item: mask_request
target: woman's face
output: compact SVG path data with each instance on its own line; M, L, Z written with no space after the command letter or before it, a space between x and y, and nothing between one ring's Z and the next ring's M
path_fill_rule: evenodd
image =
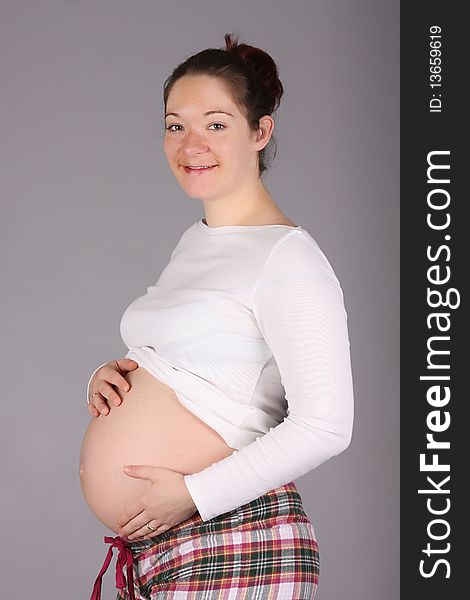
M249 130L247 120L230 97L223 81L218 78L204 75L181 77L174 85L168 97L165 119L164 151L170 167L185 193L191 197L203 199L215 199L226 198L234 194L246 184L258 179L257 151L267 143L260 144ZM209 170L187 171L186 166L211 166L218 165Z

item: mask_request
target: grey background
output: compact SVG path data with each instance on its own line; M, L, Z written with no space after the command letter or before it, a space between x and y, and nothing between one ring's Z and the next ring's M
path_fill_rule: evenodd
M348 311L355 394L355 425L349 450L296 481L319 539L321 566L317 600L397 600L399 593L399 0L247 1L53 1L2 0L0 5L1 131L1 350L3 394L0 431L2 482L0 522L1 600L14 596L77 600L88 599L107 550L102 537L111 533L94 518L81 496L78 473L78 450L89 419L85 402L85 386L91 371L103 362L124 356L126 349L120 337L118 323L127 305L157 279L184 229L204 214L200 201L186 197L172 176L162 150L162 86L175 65L203 48L224 46L223 34L236 30L242 41L267 49L277 63L286 91L276 118L278 152L265 183L282 210L314 236L331 262L341 282ZM103 599L114 598L114 561L106 576Z

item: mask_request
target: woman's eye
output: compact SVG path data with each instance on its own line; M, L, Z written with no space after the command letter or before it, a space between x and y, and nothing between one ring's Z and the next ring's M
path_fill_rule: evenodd
M209 126L210 127L215 126L219 126L221 127L214 130L216 131L221 131L221 130L226 128L226 126L220 123L214 123ZM168 125L165 129L171 131L177 131L171 128L175 127L181 127L180 125L176 124L170 124L172 125Z
M225 125L224 125L220 123L214 123L210 126L215 125L219 125L224 129L225 129ZM220 131L222 129L215 129Z

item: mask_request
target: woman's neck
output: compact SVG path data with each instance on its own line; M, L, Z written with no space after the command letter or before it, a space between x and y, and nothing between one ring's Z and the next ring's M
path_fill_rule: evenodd
M228 198L220 200L203 201L205 216L204 221L208 226L213 227L232 225L250 225L283 224L296 226L280 210L277 206L272 197L261 182L255 193L250 198L248 194L243 195L243 200L233 198Z

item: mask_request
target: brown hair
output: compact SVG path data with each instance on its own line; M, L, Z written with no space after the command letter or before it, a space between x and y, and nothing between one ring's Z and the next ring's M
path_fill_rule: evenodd
M207 75L222 78L226 83L231 93L232 98L246 118L249 126L252 131L259 129L259 121L262 116L271 114L278 108L283 92L283 87L278 75L278 69L271 56L261 49L242 43L238 44L238 36L232 33L224 35L225 43L225 49L209 48L192 55L185 61L177 66L165 81L163 96L165 113L169 94L175 82L184 75ZM266 158L266 151L274 140L272 135L269 143L258 153L259 169L259 176L267 169ZM272 158L277 154L275 149Z

